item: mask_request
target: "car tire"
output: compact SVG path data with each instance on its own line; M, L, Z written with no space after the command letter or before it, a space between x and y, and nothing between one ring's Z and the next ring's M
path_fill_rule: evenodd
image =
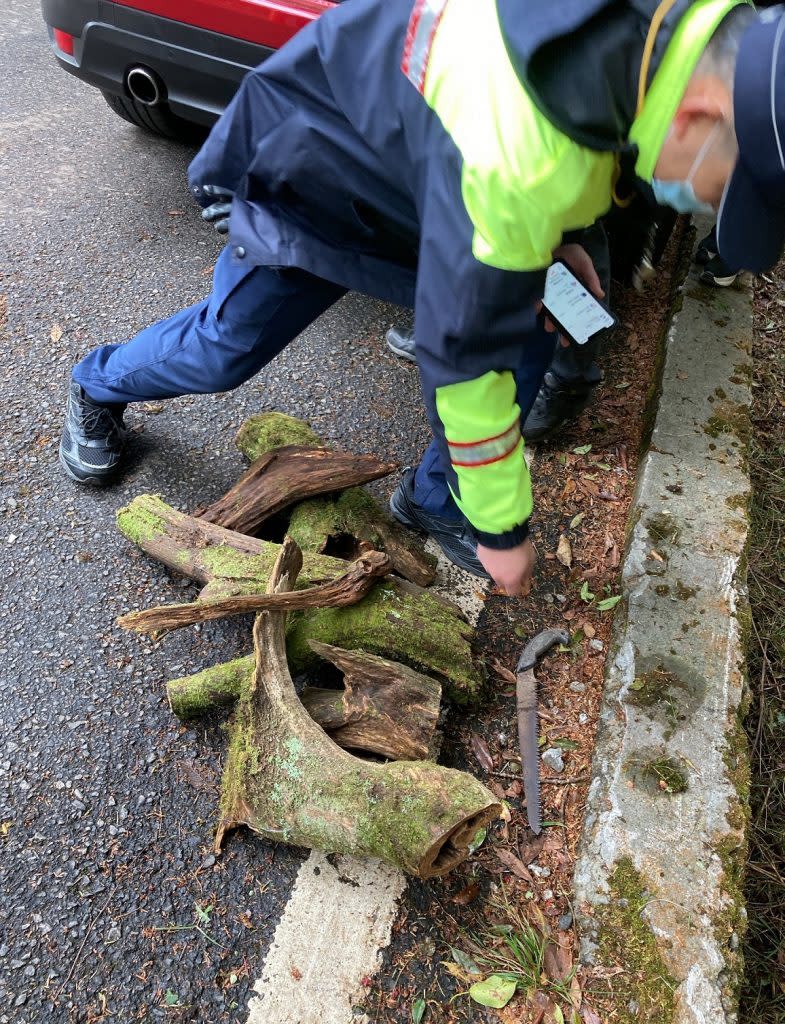
M209 130L204 126L188 121L173 114L166 104L160 104L154 107L142 104L130 97L103 91L102 95L111 109L124 120L138 127L163 137L189 143L201 143Z

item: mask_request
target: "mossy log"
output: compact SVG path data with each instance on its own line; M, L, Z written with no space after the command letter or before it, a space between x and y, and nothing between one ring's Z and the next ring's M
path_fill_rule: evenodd
M216 835L216 851L220 850L228 830L244 825L266 839L339 853L379 858L423 879L445 874L467 858L474 836L502 811L495 797L472 775L426 762L404 761L374 764L344 752L308 714L296 694L286 659L286 612L265 611L258 614L254 628L255 666L252 680L239 701L231 723L228 753L222 781L221 816ZM288 537L275 564L268 593L293 589L303 555Z
M362 487L352 487L335 496L316 498L300 502L291 510L288 532L305 552L323 553L332 549L353 557L369 548L386 552L390 558L395 572L421 586L427 586L434 581L436 558L427 552L415 534L403 527L391 517L382 503ZM241 426L236 438L237 447L252 462L285 445L301 444L320 445L321 441L306 422L272 411L252 417Z
M312 642L311 646L319 656L335 664L344 674L344 689L306 687L299 697L309 714L342 748L376 754L396 760L435 759L440 738L437 728L442 688L437 681L400 664L359 651L346 651L324 644ZM209 712L231 707L251 682L253 667L249 658L209 668L191 676L171 681L166 685L171 710L182 720L198 718Z
M337 491L388 475L396 468L396 464L383 462L372 456L351 454L328 449L290 445L269 452L253 462L249 469L225 495L196 514L208 521L242 533L252 534L269 518L298 501L318 495Z
M258 594L207 598L196 602L159 606L125 614L117 619L117 624L123 628L140 633L159 634L200 622L266 610L281 610L290 611L324 607L341 607L354 604L369 592L375 580L388 574L392 564L386 554L373 550L352 563L342 575L334 580L302 590L275 594Z
M345 649L360 649L407 665L443 681L447 695L461 703L480 697L483 676L471 653L472 630L452 603L403 579L388 577L373 586L367 596L351 607L313 609L292 615L287 632L290 663L297 671L319 662L308 641L314 640ZM263 593L281 546L219 527L175 510L155 495L140 495L117 513L118 527L127 538L174 571L196 580L203 585L199 600ZM346 571L346 561L306 552L299 585L308 586L336 579ZM236 670L250 675L250 667Z

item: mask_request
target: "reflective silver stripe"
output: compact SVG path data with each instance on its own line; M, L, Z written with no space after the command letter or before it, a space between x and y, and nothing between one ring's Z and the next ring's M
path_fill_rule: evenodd
M770 79L770 101L771 117L780 160L783 170L785 170L785 159L781 142L776 116L776 97L775 92L777 67L781 37L785 26L785 14L780 19L776 32L773 50L773 58Z
M423 91L425 76L432 40L441 15L446 5L447 0L417 0L409 22L402 64L402 70L419 91Z
M514 451L521 439L520 424L517 420L507 431L494 437L471 443L447 442L451 461L454 466L477 466L499 461Z

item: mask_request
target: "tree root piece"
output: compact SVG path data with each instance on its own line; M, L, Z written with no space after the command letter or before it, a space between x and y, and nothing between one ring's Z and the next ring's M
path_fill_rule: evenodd
M253 534L264 521L288 506L306 498L343 489L388 475L397 467L394 463L385 463L371 456L354 455L327 449L289 445L267 453L253 463L249 469L225 495L196 515L208 521L242 533Z
M375 584L365 598L352 607L312 609L292 615L287 632L290 663L297 671L319 661L308 641L315 640L348 650L358 649L402 663L441 680L450 698L462 704L481 696L483 676L471 653L472 630L455 606L405 580L389 577ZM189 576L203 585L199 601L263 593L281 545L243 535L176 511L154 495L141 495L117 513L118 528L131 541L176 572ZM325 556L306 553L300 583L305 586L336 579L346 571L347 562ZM250 660L240 658L226 675L250 676Z
M440 737L437 728L440 707L441 687L437 681L397 663L358 651L345 651L328 645L311 642L311 647L322 657L329 660L344 672L344 689L306 687L299 697L311 717L343 748L378 755L395 760L436 759ZM208 668L194 675L170 681L167 685L167 694L172 711L179 719L186 721L232 707L251 682L253 666L251 657Z
M390 558L395 572L421 586L428 586L435 578L436 558L425 551L419 538L394 520L380 501L362 487L352 487L337 495L302 501L292 509L288 529L303 551L355 557L369 547L386 552ZM321 445L321 441L306 422L272 411L249 418L241 427L235 439L238 447L251 463L284 445L307 444Z
M470 775L426 762L395 762L377 765L359 759L341 750L309 716L297 696L287 665L285 612L263 611L258 615L254 629L255 665L252 680L238 703L230 729L230 744L223 776L220 823L216 835L216 850L220 850L227 831L243 824L265 838L340 853L379 858L423 879L444 874L466 859L473 839L502 809L491 793ZM287 539L276 562L267 592L284 592L293 588L303 558L295 543Z
M352 563L343 575L332 581L303 590L277 594L213 597L190 603L161 606L125 614L117 619L117 624L123 628L140 633L162 633L200 622L263 610L279 610L290 611L324 607L341 607L354 604L367 594L375 580L388 574L391 567L390 559L383 552L369 551L366 555Z

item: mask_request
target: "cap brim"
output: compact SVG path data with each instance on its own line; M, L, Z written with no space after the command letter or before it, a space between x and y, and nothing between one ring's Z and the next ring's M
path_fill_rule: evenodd
M785 241L785 208L766 202L758 182L748 173L743 163L738 161L730 179L720 206L717 222L717 246L723 262L733 271L747 270L756 273L767 271L779 260Z

